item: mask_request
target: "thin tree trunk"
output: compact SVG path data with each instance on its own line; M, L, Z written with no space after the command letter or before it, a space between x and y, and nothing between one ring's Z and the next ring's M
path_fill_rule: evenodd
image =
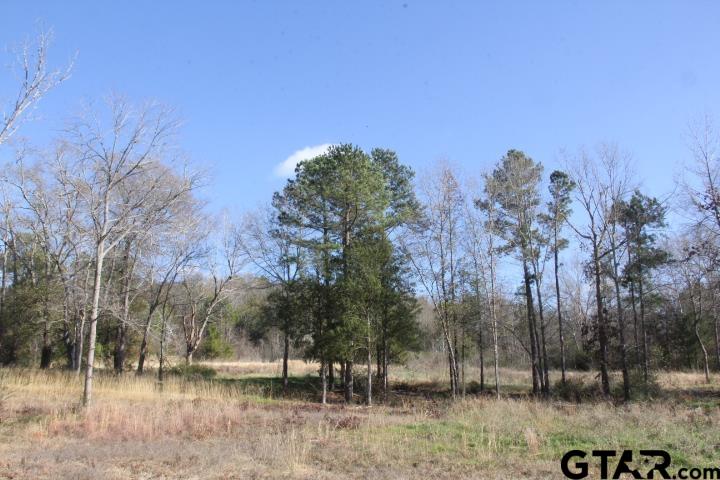
M371 325L371 320L369 314L367 317L367 377L367 405L371 407L372 401L372 358L371 354L372 350L371 345L371 337L370 333Z
M136 375L142 375L144 371L144 366L146 358L148 347L148 337L151 323L150 319L152 314L150 314L144 328L143 332L143 336L139 350L138 361L138 365L136 371Z
M458 383L457 385L458 376L456 372L457 366L456 357L451 337L450 336L449 328L447 318L441 321L444 338L447 350L449 371L451 387L451 394L453 399L457 397L458 391Z
M498 340L497 325L494 300L493 298L491 308L491 315L493 343L494 368L495 390L497 399L501 398L500 397L500 391L499 368L499 351Z
M158 376L158 380L162 389L162 384L164 380L164 363L165 357L164 352L164 348L166 332L166 327L167 317L164 311L166 307L163 307L163 311L161 314L161 327L159 347L159 361Z
M102 270L105 253L104 249L105 245L104 240L97 243L95 263L95 273L94 277L92 305L90 320L90 328L88 342L88 352L87 363L83 396L83 405L86 407L90 405L92 397L92 387L94 367L96 336L97 338L97 324L99 312L99 304L102 275Z
M345 400L348 404L353 402L353 361L347 360L345 368L345 380L344 378L345 386L344 392L345 394Z
M703 353L703 365L706 383L710 383L709 372L709 361L707 348L701 338L699 331L699 323L703 314L702 293L702 286L699 290L698 305L695 304L695 298L693 294L694 286L692 284L689 288L690 292L690 298L692 307L694 334Z
M339 362L340 367L339 376L340 381L342 390L344 391L345 387L345 362L340 361L342 362ZM332 384L331 387L332 389Z
M461 338L462 345L461 343L461 393L464 398L466 394L465 372L466 358L466 349L465 334L465 330L463 326Z
M643 285L642 270L640 269L638 276L638 291L640 303L640 323L642 339L643 361L642 368L643 366L643 372L644 382L647 383L649 378L649 366L648 343L645 319L645 311Z
M63 335L62 340L65 347L65 351L67 363L67 369L72 372L75 370L75 360L76 356L75 351L76 346L73 333L70 328L69 311L66 301L63 306L63 315L64 319L63 324Z
M454 361L451 354L452 346L451 344L448 349L448 360L451 389L451 393L453 398L455 398L457 391L457 387L455 382L456 380L456 376L454 370L455 364L454 366Z
M704 342L703 342L699 333L698 321L696 319L694 327L694 333L697 340L702 350L703 354L703 361L704 371L706 383L710 383L709 366L709 361L707 348L705 346Z
M51 322L50 313L50 280L51 282L50 268L47 261L46 262L44 276L43 310L43 331L40 369L47 369L51 366L53 351L50 336L50 326Z
M382 365L383 367L383 351L384 339L381 338L380 341L376 342L376 377L378 384L382 384L383 374Z
M2 263L0 273L1 276L0 281L0 319L2 319L5 305L6 290L7 282L7 276L8 248L9 248L7 240L3 239L3 246ZM2 349L4 334L4 328L1 321L0 324L0 353L2 353Z
M52 345L50 341L49 322L45 321L43 329L43 337L41 353L40 369L47 369L50 367L52 360Z
M715 343L716 365L718 370L720 370L720 318L715 314L714 323Z
M713 302L711 313L714 313L714 326L715 348L715 356L716 366L719 371L720 369L720 318L717 313L716 294L715 290L712 290L712 294Z
M563 328L562 309L561 302L559 278L559 261L557 225L555 225L554 232L554 278L555 282L556 304L559 333L559 340L561 359L561 380L562 384L566 384L566 356L564 335Z
M4 310L6 294L7 280L7 273L8 251L8 242L4 241L2 261L1 269L0 273L2 276L0 279L0 318L2 315ZM0 335L0 340L2 339Z
M75 370L75 361L76 357L75 350L76 346L74 333L71 328L70 323L70 297L67 279L63 276L61 276L63 285L63 334L62 339L65 349L67 364L67 369L71 372Z
M638 313L637 311L635 287L636 279L635 279L631 269L632 261L632 247L633 243L628 235L626 238L627 242L627 269L631 272L629 282L629 288L632 312L633 316L634 349L635 355L635 365L641 366L639 331ZM628 229L627 224L624 228Z
M389 387L388 378L389 351L389 350L385 335L383 338L383 376L382 380L383 388L383 396L385 401L387 401Z
M479 357L480 379L480 390L482 393L485 389L485 383L484 360L484 347L482 339L482 335L480 333L479 344Z
M476 276L475 283L475 295L478 308L478 334L477 341L479 353L480 382L480 392L484 391L485 384L484 371L484 347L482 325L481 302L481 298L479 284L480 280Z
M158 292L153 303L149 308L145 324L143 330L143 335L139 350L138 359L138 363L136 371L136 375L143 375L145 362L148 351L148 339L152 322L152 318L157 307L157 302L158 302L160 293ZM157 288L162 289L162 284Z
M326 367L326 363L324 359L322 359L320 365L320 373L322 389L321 403L324 405L327 404L327 382Z
M627 364L626 353L625 330L624 314L623 310L620 290L618 265L615 248L615 243L613 238L611 247L612 251L611 257L613 266L613 280L615 289L617 308L617 312L619 344L620 355L623 384L623 395L624 401L630 401L630 382Z
M342 228L343 232L342 241L342 258L343 276L347 279L348 273L348 249L351 241L350 222L350 210L346 208L344 215ZM344 376L344 395L346 403L352 403L353 399L353 376L352 359L346 361ZM353 349L352 342L351 340L350 350L352 353Z
M461 346L458 342L457 321L455 321L453 328L453 339L454 351L456 356L455 369L455 373L456 377L455 380L457 388L457 395L462 396L462 366L463 361L462 354L462 350Z
M639 326L635 290L635 280L631 280L629 285L631 305L633 316L634 341L635 361L636 365L639 366L641 365L641 358L640 351Z
M544 394L545 390L545 378L543 373L544 371L544 360L542 354L540 333L538 329L538 320L537 313L535 310L533 320L534 335L536 346L537 357L538 373L538 377L540 389L540 393Z
M41 352L41 356L40 369L47 369L50 367L52 359L52 346L50 340L50 335L48 321L44 322L43 335L42 347Z
M116 373L122 373L124 369L126 357L127 345L127 325L119 325L116 331L116 346L113 358L114 369Z
M289 350L290 342L289 335L286 330L284 333L283 364L282 367L282 372L283 390L287 393L288 385L288 368Z
M130 259L130 254L132 243L129 239L126 242L125 249L123 253L123 263L122 270L123 274L122 283L123 304L119 323L116 334L116 342L114 356L114 368L117 373L123 373L126 358L127 344L127 334L130 317L130 296L131 284L134 271L135 261Z
M75 373L79 376L82 366L82 358L84 346L85 330L84 331L86 316L85 310L86 309L82 308L79 313L76 319L77 324L76 327L76 348L75 352L76 356L75 362Z
M540 382L542 377L540 369L537 347L538 343L536 337L536 333L534 309L534 302L532 296L532 292L530 284L530 274L528 268L527 261L523 259L523 266L524 282L526 301L527 315L529 335L531 347L531 356L532 378L533 387L532 388L533 394L540 393Z
M76 375L80 375L82 364L82 358L84 346L85 332L84 328L85 326L87 308L86 310L88 295L88 286L90 279L90 267L89 263L86 267L85 274L86 272L83 288L84 293L82 306L81 307L76 318L76 342Z
M594 272L596 304L597 311L598 331L600 354L600 367L602 391L604 395L610 395L610 387L608 371L607 352L607 337L604 308L602 299L601 284L601 271L599 253L599 248L597 238L593 238L593 268Z
M496 307L495 288L495 266L494 247L492 237L490 237L489 247L490 277L490 299L489 299L491 319L491 326L493 341L494 370L496 398L500 399L499 363L499 351L497 325Z
M540 285L540 275L537 267L533 261L533 267L535 279L535 284L538 303L538 312L540 327L541 350L542 358L542 375L543 373L542 390L545 395L549 394L549 380L548 361L546 343L544 315L544 310Z

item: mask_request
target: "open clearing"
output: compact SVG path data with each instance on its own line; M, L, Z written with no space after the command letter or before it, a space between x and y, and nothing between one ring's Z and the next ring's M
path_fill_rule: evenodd
M716 376L708 386L700 373L665 373L658 376L663 402L644 400L621 406L605 401L566 402L556 399L542 401L515 394L498 401L489 395L469 395L453 404L442 395L443 386L430 376L418 379L410 368L395 369L396 386L386 406L344 406L337 395L327 407L313 402L313 366L293 361L290 398L278 396L277 364L253 362L215 363L219 375L213 380L170 378L160 390L152 377L99 375L95 402L87 415L78 406L82 385L81 380L65 373L10 369L1 371L3 392L0 428L0 478L105 478L109 479L212 478L562 478L558 459L569 449L663 448L671 453L674 467L714 466L720 457L720 390ZM528 374L505 370L506 391L527 391Z

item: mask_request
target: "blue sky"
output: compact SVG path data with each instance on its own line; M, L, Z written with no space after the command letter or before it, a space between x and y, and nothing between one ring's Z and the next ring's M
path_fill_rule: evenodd
M42 117L23 127L23 134L43 139L86 100L117 92L138 100L153 98L175 106L185 120L180 143L197 163L210 167L213 177L209 195L215 208L246 209L266 200L285 183L275 172L276 166L299 150L328 143L353 142L367 148L378 146L395 149L402 160L422 172L438 159L448 159L470 172L488 168L509 148L520 148L550 168L557 166L557 151L610 140L633 153L637 170L650 194L661 195L672 189L673 177L689 157L683 134L690 119L719 106L720 3L672 1L435 2L414 0L345 2L315 1L177 1L69 2L5 0L0 7L0 45L6 46L32 36L40 23L55 30L51 61L59 66L78 51L73 77L45 99L37 111ZM7 93L7 75L0 76L0 97Z

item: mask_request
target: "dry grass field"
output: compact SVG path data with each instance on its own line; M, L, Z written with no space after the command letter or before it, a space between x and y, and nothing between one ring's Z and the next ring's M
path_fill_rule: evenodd
M152 377L98 375L94 404L86 411L78 407L82 384L78 378L60 371L0 370L0 478L29 479L177 479L282 478L315 479L358 478L563 478L557 461L568 449L662 448L671 452L675 466L711 466L720 462L720 383L716 376L708 386L701 375L692 373L665 373L657 376L661 389L652 396L623 406L600 400L569 402L557 398L543 401L512 393L499 401L488 395L469 395L453 404L442 396L441 372L422 374L414 369L427 366L410 364L393 372L396 388L386 406L346 406L337 401L324 407L313 401L314 393L310 376L316 367L299 362L291 363L294 392L286 399L279 394L278 365L255 362L212 363L219 373L213 380L169 378L160 390ZM526 392L528 381L526 372L503 370L507 392ZM591 374L574 374L577 381L594 382Z

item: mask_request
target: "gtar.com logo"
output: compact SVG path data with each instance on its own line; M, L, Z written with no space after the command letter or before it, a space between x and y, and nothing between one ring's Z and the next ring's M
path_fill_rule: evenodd
M670 454L664 450L654 449L639 450L639 455L634 458L632 450L623 450L619 455L617 450L593 450L590 456L599 459L600 479L617 479L624 478L647 479L694 479L720 479L720 467L690 468L680 467L675 474L668 473L672 462ZM576 480L588 478L590 469L590 461L587 452L580 450L570 450L562 458L560 464L562 472L567 478ZM639 464L644 466L634 468L630 466Z

